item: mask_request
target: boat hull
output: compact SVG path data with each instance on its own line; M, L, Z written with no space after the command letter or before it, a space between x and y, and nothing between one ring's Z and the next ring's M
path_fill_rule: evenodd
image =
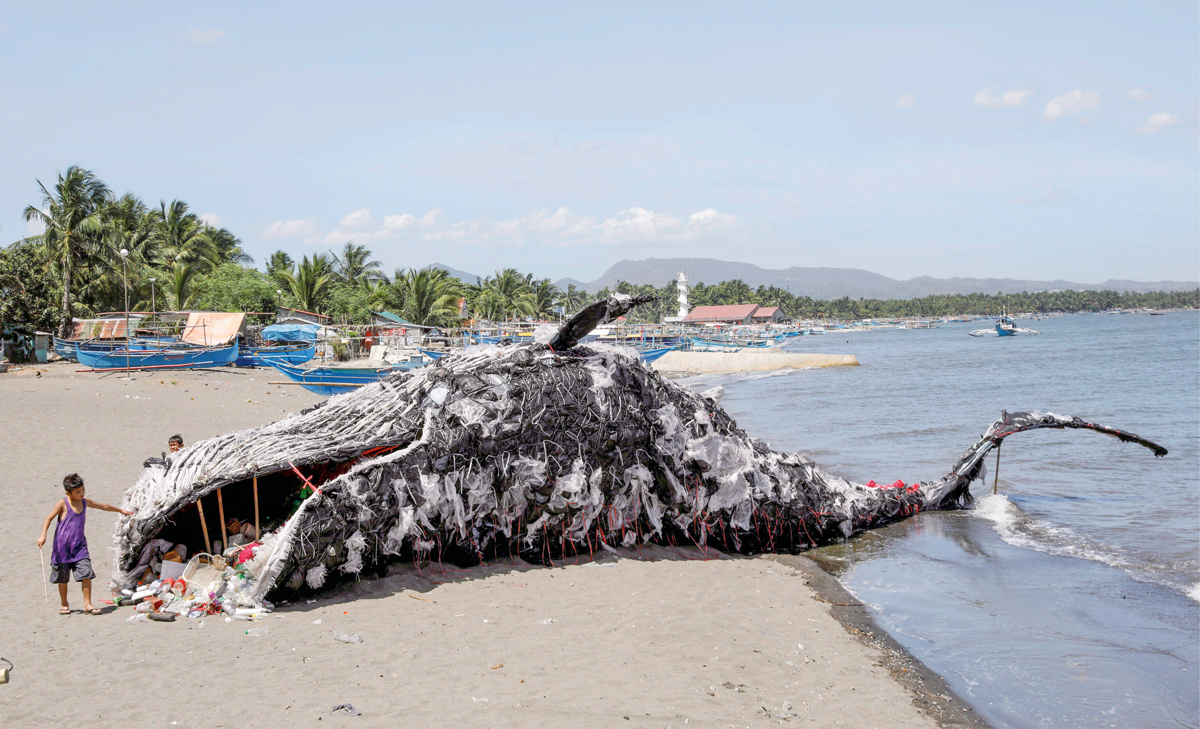
M230 365L237 359L238 347L236 343L225 347L200 349L190 349L120 350L108 352L91 352L82 348L78 349L79 363L95 371L105 371L212 368Z
M345 393L380 380L385 377L396 372L405 371L421 365L417 363L404 363L382 368L339 368L333 367L303 368L276 361L269 361L268 364L283 374L290 380L299 384L309 391L327 397Z
M316 350L316 343L303 346L275 346L246 348L240 351L235 363L239 367L254 367L265 368L270 366L271 362L278 362L289 365L299 365L310 361L314 358Z

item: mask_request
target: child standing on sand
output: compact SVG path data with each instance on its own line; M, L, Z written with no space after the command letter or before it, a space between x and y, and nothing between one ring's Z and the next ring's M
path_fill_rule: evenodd
M84 602L84 612L95 616L102 612L91 604L91 582L95 575L91 565L84 530L86 522L86 511L88 507L120 513L130 517L132 512L109 505L85 499L85 487L81 477L74 473L65 477L63 483L67 496L56 504L45 519L37 545L39 549L44 545L50 523L57 516L59 520L56 526L52 551L50 583L57 583L61 600L60 615L70 614L67 596L67 585L70 575L73 571L76 582L81 583Z

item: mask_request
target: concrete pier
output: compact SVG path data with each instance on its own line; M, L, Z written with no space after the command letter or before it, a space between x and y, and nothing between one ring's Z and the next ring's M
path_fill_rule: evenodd
M855 355L785 352L745 349L735 352L693 352L671 351L651 364L658 371L686 374L708 374L769 371L783 369L800 369L839 366L859 366Z

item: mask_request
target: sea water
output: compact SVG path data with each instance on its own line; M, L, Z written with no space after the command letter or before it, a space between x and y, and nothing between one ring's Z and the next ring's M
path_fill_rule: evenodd
M748 433L767 439L776 450L804 452L828 470L858 482L939 479L1002 411L1040 410L1071 415L1136 433L1170 449L1160 460L1147 449L1090 431L1048 430L1015 434L1001 448L997 494L992 494L996 462L989 455L987 482L974 484L974 511L932 512L810 552L865 604L879 624L927 666L938 673L991 724L998 727L1195 726L1200 722L1200 322L1197 311L1164 314L1085 315L1018 321L1042 335L972 338L967 333L988 323L944 325L937 329L829 333L800 339L789 350L855 354L862 366L685 379L697 391L723 384L722 404Z

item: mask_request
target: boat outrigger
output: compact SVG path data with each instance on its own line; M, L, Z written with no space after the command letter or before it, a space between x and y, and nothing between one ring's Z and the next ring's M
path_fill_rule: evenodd
M1039 331L1017 326L1012 318L1006 315L1002 315L998 320L994 328L990 329L973 330L969 332L970 336L978 337L994 335L1003 337L1012 336L1019 334L1026 334L1039 335Z

